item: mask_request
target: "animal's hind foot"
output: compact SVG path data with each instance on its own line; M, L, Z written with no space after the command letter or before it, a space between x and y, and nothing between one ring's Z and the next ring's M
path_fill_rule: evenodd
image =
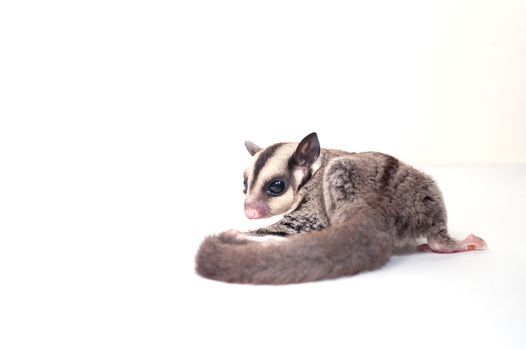
M429 239L427 244L422 244L417 247L418 251L431 251L437 253L455 253L471 251L476 250L483 250L487 249L487 245L485 241L481 238L470 233L464 240L458 241L454 241L445 243L437 240Z

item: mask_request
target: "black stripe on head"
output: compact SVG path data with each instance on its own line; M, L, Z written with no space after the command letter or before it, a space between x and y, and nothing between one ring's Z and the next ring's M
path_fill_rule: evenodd
M254 167L253 178L251 179L250 188L253 188L259 175L259 174L269 159L273 156L277 149L283 145L283 143L277 143L266 148L259 154L258 158L255 163Z

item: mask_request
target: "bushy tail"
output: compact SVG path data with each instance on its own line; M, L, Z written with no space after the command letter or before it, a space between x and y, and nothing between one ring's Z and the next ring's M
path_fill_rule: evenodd
M302 234L279 241L260 242L240 240L226 234L208 237L202 242L196 257L196 270L202 277L233 283L268 284L288 284L330 279L356 274L360 272L379 268L387 262L392 253L393 243L392 237L382 219L370 221L375 218L368 216L365 221L363 215L358 215L352 220L332 226L324 230Z

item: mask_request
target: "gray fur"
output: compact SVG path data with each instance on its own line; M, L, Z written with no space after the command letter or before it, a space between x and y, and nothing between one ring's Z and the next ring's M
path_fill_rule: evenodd
M250 141L245 141L245 146L251 155L255 155L257 153L262 150L261 147L257 146L257 145Z
M295 197L299 203L295 209L274 225L244 234L228 232L206 238L196 255L196 270L201 276L227 282L261 284L281 284L306 282L352 275L360 272L379 268L387 262L394 248L410 240L424 237L431 241L453 244L454 240L448 235L446 210L440 190L430 177L390 156L376 152L352 153L335 150L321 149L321 166L308 180L294 189ZM284 240L261 242L251 241L244 235L274 235L288 237Z

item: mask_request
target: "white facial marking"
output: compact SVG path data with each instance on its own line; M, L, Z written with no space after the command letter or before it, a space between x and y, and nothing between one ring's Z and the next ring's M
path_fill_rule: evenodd
M252 203L264 199L270 210L269 215L274 215L282 213L288 210L294 200L294 195L293 190L289 183L286 184L286 189L284 193L278 196L273 197L266 194L266 186L270 181L275 180L287 181L287 178L283 176L289 172L288 167L288 162L297 147L298 143L287 143L278 147L260 171L257 177L256 182L252 185L256 163L261 154L260 152L254 156L253 163L247 171L248 176L248 187L246 201Z
M255 165L262 154L262 151L254 155L252 164L245 173L248 177L248 185L246 199L246 203L255 203L259 201L264 201L269 210L268 215L269 216L290 212L297 208L302 198L295 193L290 183L287 183L285 192L277 196L271 196L266 193L267 187L269 182L275 180L287 181L292 177L297 185L302 182L306 170L299 169L295 169L291 175L289 172L289 161L292 156L298 147L298 143L287 143L279 146L274 152L264 165L257 176L256 182L252 184L255 174ZM311 165L310 169L312 176L321 166L323 161L321 156Z

